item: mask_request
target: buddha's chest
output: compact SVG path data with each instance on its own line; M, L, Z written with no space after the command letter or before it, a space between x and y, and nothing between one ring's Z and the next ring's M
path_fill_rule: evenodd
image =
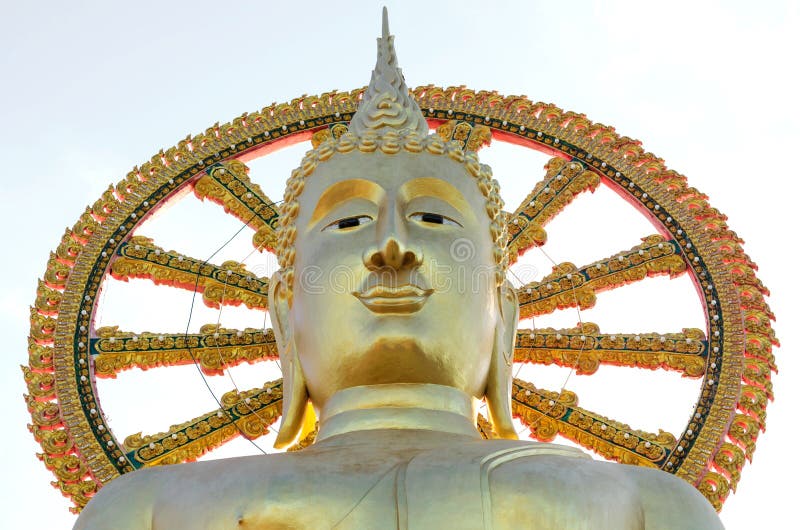
M517 457L511 452L477 455L456 452L449 455L420 453L415 457L382 463L366 462L361 466L352 464L343 468L327 465L301 475L272 478L267 488L255 481L251 486L247 501L225 510L217 524L206 519L204 528L269 529L283 528L310 529L396 529L408 530L454 528L469 530L519 528L552 529L632 530L643 528L637 496L630 488L573 464L588 461L546 455Z

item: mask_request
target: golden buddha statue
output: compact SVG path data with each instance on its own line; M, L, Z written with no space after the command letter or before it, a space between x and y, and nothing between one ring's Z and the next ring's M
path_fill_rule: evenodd
M516 440L510 409L511 360L518 317L517 293L506 279L505 228L497 184L475 155L428 133L427 123L410 95L398 67L384 11L383 37L378 40L378 61L369 87L347 133L336 139L327 139L309 153L288 181L282 211L278 250L281 268L271 279L269 306L284 371L284 411L276 447L287 447L298 438L311 402L320 420L316 442L302 451L150 468L124 475L103 488L81 513L75 529L324 529L432 528L478 529L525 528L548 529L713 529L722 527L711 505L690 484L662 471L595 461L575 448ZM497 439L483 440L476 427L477 405L485 398Z

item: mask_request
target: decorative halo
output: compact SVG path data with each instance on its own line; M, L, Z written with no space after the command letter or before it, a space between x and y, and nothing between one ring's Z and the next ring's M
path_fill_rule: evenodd
M638 244L584 266L560 264L545 278L519 287L522 318L571 307L591 308L599 292L661 274L690 276L706 314L706 327L666 333L612 334L588 323L568 329L519 330L514 362L562 365L587 375L606 364L674 371L702 382L694 413L680 433L647 433L578 406L576 393L548 391L516 378L512 391L514 413L536 439L549 441L559 434L608 459L661 469L691 482L719 509L739 478L744 462L752 456L772 392L770 377L775 368L772 346L778 344L770 325L773 317L764 299L768 292L755 275L755 268L721 213L709 205L707 198L632 139L618 136L613 129L551 105L469 89L426 86L412 91L430 125L448 139L475 150L491 138L552 154L545 176L509 216L511 259L546 242L545 226L580 193L605 185L616 191L648 217L655 230ZM216 264L160 248L157 243L136 235L137 227L164 202L185 190L217 203L252 228L255 248L273 249L278 210L250 178L243 162L305 140L341 134L354 113L364 88L347 93L333 92L271 106L182 141L134 170L87 208L50 257L31 312L28 366L23 367L32 432L43 448L42 461L56 475L57 485L79 511L98 489L121 474L143 467L190 461L240 435L253 439L263 435L281 413L281 381L223 395L219 408L157 434L117 437L105 418L96 389L95 378L112 377L121 371L196 363L205 374L216 375L226 366L278 358L271 330L229 330L210 324L197 333L146 334L92 326L106 274L121 279L144 278L177 288L197 289L206 304L266 309L267 283L235 262ZM491 426L481 419L482 432L491 437Z

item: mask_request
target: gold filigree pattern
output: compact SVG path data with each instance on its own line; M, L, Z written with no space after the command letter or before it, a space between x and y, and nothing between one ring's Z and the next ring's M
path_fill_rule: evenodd
M256 248L274 251L277 236L275 230L278 219L277 207L264 193L259 186L251 181L248 175L249 167L237 160L231 160L210 167L193 185L195 195L201 199L208 199L224 207L225 212L233 215L256 231L253 237L253 244Z
M55 378L52 373L46 372L33 371L28 366L21 366L28 391L31 396L37 399L51 399L55 397Z
M57 313L57 309L61 299L61 293L56 289L49 288L44 281L39 280L38 284L37 293L35 304L38 313L52 315Z
M282 400L282 389L281 380L265 384L262 388L241 392L233 391L225 393L221 398L222 409L216 410L177 425L171 426L167 431L151 435L134 434L127 437L123 443L130 458L145 466L171 464L195 460L212 449L221 445L240 434L252 439L262 436L279 417Z
M553 272L538 282L529 283L518 290L522 318L551 313L556 310L575 306L585 309L592 307L596 300L596 293L660 274L678 275L686 270L686 264L680 255L676 244L659 235L652 235L643 239L643 243L623 252L579 269L571 263L563 263L554 267Z
M544 245L548 237L545 230L546 224L572 202L577 195L586 191L594 191L600 183L600 175L586 169L585 165L576 161L568 161L560 157L554 157L545 166L546 174L543 180L537 183L533 190L510 217L508 250L510 263L515 262L520 254L530 247Z
M662 431L657 434L632 429L627 425L590 412L577 406L578 399L574 393L566 391L560 393L540 390L531 384L515 379L512 389L512 411L531 431L532 437L542 441L552 441L559 434L597 452L606 458L623 463L657 467L663 462L676 442L676 438L672 434Z
M96 331L98 338L91 341L95 375L99 377L115 377L117 373L134 367L144 369L197 363L205 374L218 375L227 367L235 366L244 362L250 363L279 358L272 329L254 329L236 330L223 328L214 324L208 324L201 327L199 334L161 334L146 332L136 334L119 331L117 326L100 328Z
M697 485L698 490L705 496L716 510L721 510L723 503L731 489L730 483L726 477L721 474L711 471L707 471L702 476Z
M99 483L90 479L85 479L74 481L66 481L59 479L52 483L56 487L61 490L64 495L73 500L77 508L70 508L75 513L79 512L79 508L84 507L89 501L94 494L96 494L100 487Z
M449 120L436 129L437 134L444 140L448 142L452 141L457 142L460 148L465 151L472 151L476 152L484 146L488 146L491 142L491 130L487 127L483 125L474 125L465 121Z
M584 322L582 326L566 329L541 328L536 330L518 330L514 361L541 364L554 364L575 369L577 374L586 375L595 373L601 364L652 369L662 369L678 371L689 377L700 377L704 374L707 354L707 341L700 329L686 329L678 333L601 334L598 325Z
M497 438L497 436L493 429L492 423L482 414L478 414L477 419L477 427L480 434L483 439L493 439Z
M649 216L667 238L685 270L689 271L702 295L707 317L707 361L694 416L659 467L694 484L718 510L740 475L738 450L749 459L763 425L763 407L772 396L770 374L777 369L772 349L779 344L770 326L773 316L764 299L770 294L755 274L755 268L723 214L711 207L702 193L688 185L684 176L666 168L660 159L644 150L639 142L617 134L613 128L591 122L585 116L521 97L455 87L420 86L412 92L430 125L437 126L450 120L489 127L494 141L504 141L535 148L576 163L599 176ZM185 139L129 172L116 186L84 210L50 255L32 311L26 383L32 385L25 398L32 419L31 428L57 478L54 484L81 509L97 489L120 474L132 471L140 464L123 454L107 426L94 391L89 345L95 300L107 267L139 223L176 191L207 175L204 170L217 164L300 141L342 122L349 122L365 89L306 96L244 115ZM589 428L573 432L580 444L646 465L651 459L601 436ZM516 411L527 414L539 437L573 425L557 421L545 411L514 403ZM517 236L514 250L521 253L529 243ZM49 378L45 374L54 376L54 392L48 392Z
M30 429L37 442L39 442L46 454L52 457L69 454L73 448L73 441L64 429L44 429L34 424Z
M727 442L722 444L716 453L713 460L716 469L725 475L730 484L731 489L735 491L736 487L741 476L741 472L745 463L745 455L741 448L732 443Z
M268 278L258 278L245 269L244 265L234 261L226 261L220 267L171 251L165 251L156 245L148 238L141 236L135 236L119 247L116 259L112 262L111 271L114 278L125 281L131 278L147 278L158 284L164 284L202 292L204 303L212 308L221 305L236 305L243 304L250 308L263 309L267 308Z
M346 122L337 122L330 124L325 128L319 130L312 134L311 141L313 149L317 149L323 142L330 141L336 141L349 130ZM339 118L340 114L337 113L336 117Z

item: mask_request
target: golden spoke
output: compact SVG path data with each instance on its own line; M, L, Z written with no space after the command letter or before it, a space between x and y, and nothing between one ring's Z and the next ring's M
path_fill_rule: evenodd
M512 408L514 415L530 428L532 437L542 441L552 441L559 434L608 459L628 464L633 464L651 467L661 467L675 447L678 440L671 434L663 431L655 434L633 429L627 425L578 407L578 399L576 394L569 391L555 392L538 389L529 383L515 379L512 386Z
M280 417L282 402L282 379L265 384L263 387L242 392L232 391L225 393L221 398L222 408L215 410L180 424L171 426L168 431L150 435L134 434L125 438L124 447L127 458L136 468L193 461L209 451L227 442L241 434L250 439L258 438L267 432L270 426Z
M546 242L547 236L544 226L574 200L577 195L588 190L594 191L601 181L599 175L587 169L585 165L578 161L568 161L558 156L550 160L546 166L546 174L543 180L537 183L533 190L510 217L508 226L509 236L509 259L512 264L519 255L534 245L541 246Z
M204 373L211 375L220 374L226 367L235 366L244 362L252 363L264 360L276 359L278 355L273 330L252 329L238 330L222 328L215 324L208 324L201 327L199 334L161 334L145 332L137 334L119 330L117 326L98 328L96 338L90 340L90 351L93 356L95 376L115 378L118 372L136 367L145 370L150 368L197 363Z
M127 242L120 245L111 267L111 274L117 279L125 281L131 278L147 278L158 284L165 284L190 290L195 288L202 293L204 302L211 307L217 307L221 304L230 305L238 305L244 303L248 308L267 309L268 278L258 278L245 269L244 265L234 261L226 261L220 266L202 262L196 259L182 255L174 251L165 251L156 245L148 238L141 236L134 236Z
M708 343L702 331L694 328L685 329L679 333L602 334L597 325L592 323L585 323L575 328L557 330L550 328L518 331L514 358L516 362L544 364L554 364L575 369L578 374L593 374L601 364L678 371L689 377L700 377L704 375L708 351Z
M277 223L279 216L278 208L264 193L258 185L250 180L248 174L249 168L241 162L233 160L212 165L203 176L194 183L194 191L196 196L201 199L207 199L222 206L226 213L231 213L256 231L253 237L253 244L256 248L274 250L277 239L276 234Z
M674 277L686 271L686 264L680 253L680 248L674 240L666 240L662 235L653 235L643 238L643 243L632 248L578 269L573 263L563 263L555 266L552 273L539 282L532 282L518 289L521 318L525 318L550 313L556 310L577 306L586 309L594 306L596 299L596 293L660 274L668 274Z

